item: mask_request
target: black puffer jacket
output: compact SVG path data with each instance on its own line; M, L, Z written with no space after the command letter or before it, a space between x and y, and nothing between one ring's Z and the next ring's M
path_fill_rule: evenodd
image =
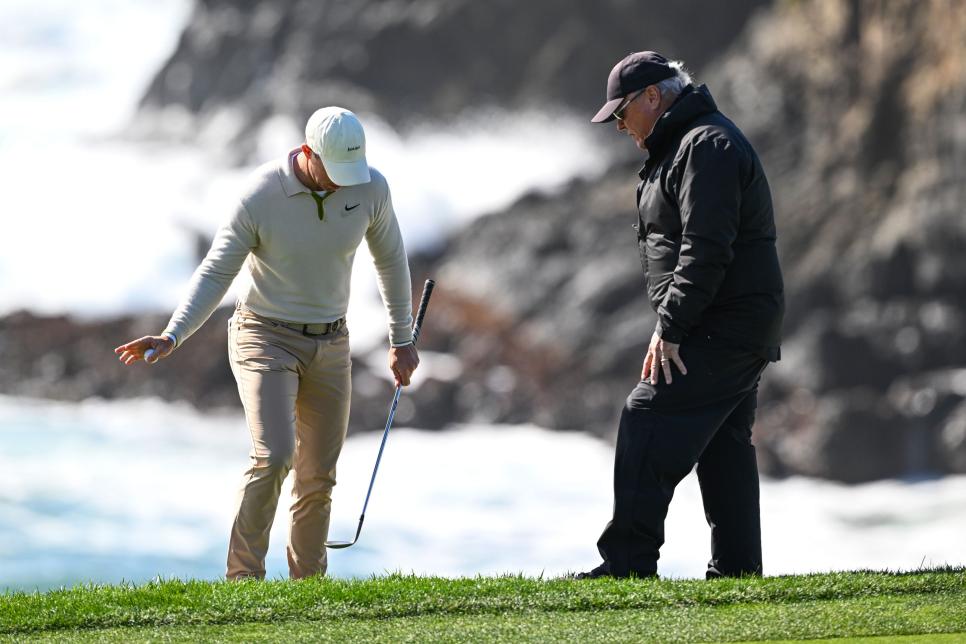
M728 339L773 361L778 359L784 308L783 282L776 249L776 230L769 186L756 152L738 128L719 111L706 85L695 88L690 86L662 116L645 142L650 156L639 174L642 180L638 187L639 243L651 304L658 313L658 331L663 339L679 344L690 333L700 332Z

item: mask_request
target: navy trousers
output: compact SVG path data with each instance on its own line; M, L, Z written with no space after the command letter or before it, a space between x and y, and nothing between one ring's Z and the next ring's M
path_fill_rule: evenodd
M689 374L680 374L673 365L673 382L669 385L662 380L656 387L642 380L629 395L621 415L615 456L613 517L598 540L598 549L612 576L656 576L660 548L664 542L664 522L676 486L696 465L706 518L711 530L711 557L707 572L707 578L762 573L759 486L756 456L751 436L757 404L758 381L768 362L757 354L706 334L692 334L682 344L679 352Z

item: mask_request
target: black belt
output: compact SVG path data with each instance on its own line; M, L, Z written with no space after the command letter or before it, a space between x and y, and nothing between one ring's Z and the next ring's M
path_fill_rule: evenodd
M340 330L346 326L346 321L345 316L332 322L325 323L307 324L280 320L261 315L256 313L247 307L239 303L236 308L243 312L265 320L273 324L297 331L307 336L323 336Z
M324 336L342 329L345 325L346 321L344 317L335 321L327 323L307 324L303 324L274 320L272 320L281 326L298 331L307 336Z

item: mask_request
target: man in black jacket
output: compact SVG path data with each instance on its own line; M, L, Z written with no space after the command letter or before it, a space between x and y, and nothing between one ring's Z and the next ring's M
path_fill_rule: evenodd
M604 563L577 578L654 576L664 535L664 522L674 489L696 464L713 551L706 577L758 575L762 572L758 477L755 450L751 440L760 376L769 362L778 360L784 304L783 283L776 248L776 232L769 186L756 153L741 131L718 110L707 86L694 87L681 65L653 52L638 52L626 57L611 70L607 85L607 101L592 122L617 122L617 129L631 136L647 156L638 188L638 240L649 299L659 318L643 366L641 381L628 397L620 419L615 460L615 500L613 516L597 543Z

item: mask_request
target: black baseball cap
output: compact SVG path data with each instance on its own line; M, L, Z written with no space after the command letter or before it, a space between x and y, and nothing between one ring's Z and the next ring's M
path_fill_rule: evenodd
M660 82L675 75L677 71L670 66L668 60L663 56L653 51L644 51L630 54L615 65L608 76L606 95L606 102L591 121L595 123L606 123L614 120L613 113L627 95L635 91Z

